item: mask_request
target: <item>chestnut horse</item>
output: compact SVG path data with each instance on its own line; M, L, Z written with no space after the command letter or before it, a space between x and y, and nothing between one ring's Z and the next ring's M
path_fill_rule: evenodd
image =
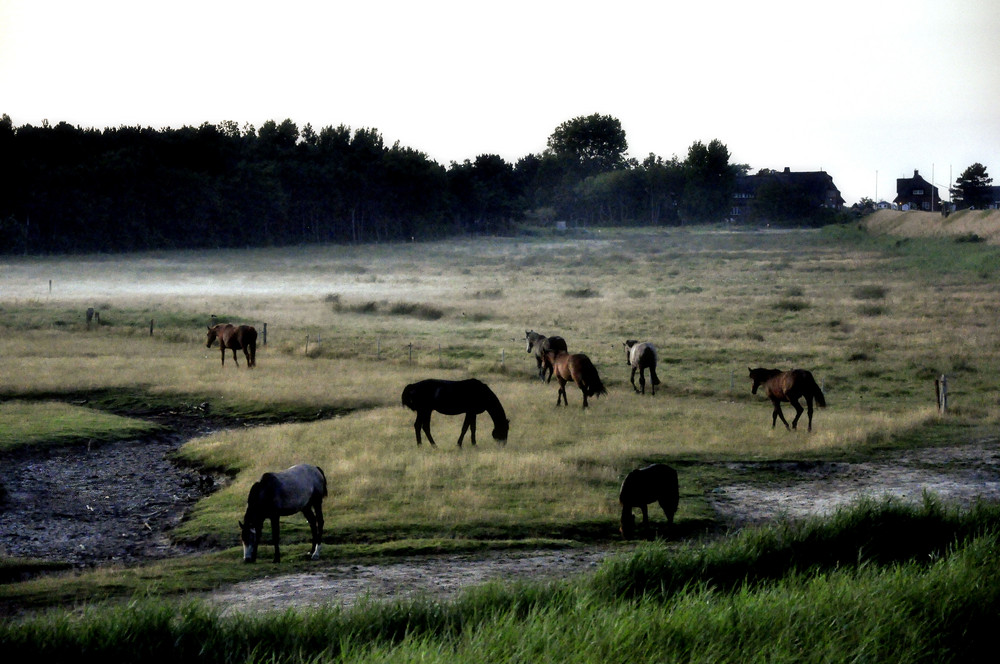
M544 381L550 381L552 376L551 368L547 369L544 364L544 357L545 353L551 350L558 350L567 351L568 349L566 342L562 337L558 336L547 337L536 332L532 331L525 331L526 348L526 352L534 354L536 362L539 378ZM548 375L546 379L546 371Z
M640 343L636 340L626 340L624 344L626 355L626 363L631 366L630 380L634 390L638 393L644 394L646 382L645 377L645 370L649 368L651 384L651 393L655 396L655 387L661 383L656 373L656 367L658 360L657 350L653 344L646 342ZM638 370L640 378L640 388L636 388L635 381L635 375Z
M244 551L244 561L250 563L255 562L262 535L263 521L270 519L274 551L273 563L280 563L279 534L279 517L302 512L310 525L312 547L309 556L312 560L318 560L323 527L322 501L327 494L326 476L320 467L301 464L280 472L265 472L249 491L244 519L239 524Z
M566 382L573 381L579 387L583 395L583 408L588 408L588 396L599 396L607 394L607 390L603 384L595 367L587 355L581 354L570 354L566 351L550 350L544 356L545 365L558 380L560 386L557 397L557 406L564 402L568 407L568 401L565 388Z
M814 399L819 407L826 407L825 397L813 376L808 370L797 369L786 371L775 369L756 368L749 370L749 377L753 381L752 393L756 394L760 386L764 385L766 396L773 402L772 429L779 417L788 429L795 429L803 411L798 399L802 398L806 400L808 419L808 431L811 432ZM780 402L787 401L795 408L796 414L790 427L782 412Z
M621 508L620 531L625 539L631 539L635 531L635 518L632 510L637 507L641 510L644 528L648 526L648 504L657 502L668 519L668 528L672 528L679 501L678 473L671 467L658 463L641 468L635 469L628 473L621 486L619 497Z
M237 326L226 323L208 327L207 342L206 347L210 348L217 339L221 347L222 365L224 365L227 348L232 350L234 361L238 368L238 363L236 351L242 349L247 361L248 369L256 366L255 358L257 333L254 327L246 325Z
M494 426L492 437L500 444L505 445L509 430L509 421L499 400L486 384L476 379L456 381L433 379L427 379L406 386L402 394L402 404L417 413L414 425L417 445L421 445L421 429L425 433L431 445L435 445L430 430L430 419L433 410L446 415L466 414L457 445L461 447L466 431L471 432L471 444L476 445L476 416L485 411L491 416Z

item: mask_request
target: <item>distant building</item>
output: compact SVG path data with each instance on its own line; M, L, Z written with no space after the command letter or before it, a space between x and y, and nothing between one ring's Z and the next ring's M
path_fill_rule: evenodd
M733 198L732 217L736 218L753 216L755 206L760 202L765 207L775 207L771 205L764 205L760 198L767 198L769 203L781 197L791 210L806 214L825 208L838 210L843 207L844 201L831 176L824 171L793 172L787 167L782 171L775 171L764 169L755 175L737 176L735 192Z
M897 179L897 195L893 202L898 209L921 210L933 211L940 210L941 203L937 188L920 176L918 171L914 170L913 178L903 178Z

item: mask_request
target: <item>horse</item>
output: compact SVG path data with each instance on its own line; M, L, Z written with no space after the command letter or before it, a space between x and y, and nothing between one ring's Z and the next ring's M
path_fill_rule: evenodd
M548 376L546 380L546 369L544 365L544 357L545 353L551 350L558 350L567 351L568 349L566 342L561 336L555 336L547 337L533 331L525 331L526 348L526 352L534 354L536 361L539 378L546 382L550 381L552 376L551 370L548 371Z
M651 383L651 394L655 396L655 386L660 384L656 371L658 356L657 350L653 344L646 342L640 343L636 340L625 340L624 345L626 356L626 363L631 366L631 373L630 380L635 392L644 394L646 382L645 377L645 370L649 368ZM640 376L640 388L636 388L635 377L637 370Z
M629 472L622 483L619 495L619 501L621 505L620 532L625 539L631 539L635 531L635 518L632 510L637 507L641 510L644 528L648 527L648 512L647 505L653 502L658 503L668 520L668 528L672 528L679 500L678 476L675 470L667 465L657 463L642 468L638 468Z
M588 396L599 396L607 394L607 390L603 384L595 367L586 354L570 354L566 351L550 350L544 356L546 366L559 382L559 389L557 397L557 407L562 403L568 406L568 401L565 388L566 382L573 381L579 387L583 395L583 408L588 408Z
M509 430L509 421L498 398L486 384L476 379L456 381L433 379L427 379L407 385L402 392L402 404L417 413L414 424L417 446L421 445L421 429L432 446L436 446L430 431L430 419L433 410L446 415L456 415L465 413L465 417L457 444L461 448L467 430L471 435L471 444L476 446L476 415L486 411L493 420L494 428L491 436L501 445L506 443Z
M238 361L236 351L242 349L247 361L248 368L256 367L256 346L257 332L254 327L247 325L219 324L208 327L206 348L210 348L217 339L219 341L221 352L222 365L224 365L227 348L232 350L234 361L238 368Z
M311 465L299 464L280 472L265 472L258 481L253 484L249 492L244 520L239 522L244 553L244 562L251 563L256 561L258 548L261 540L264 519L270 519L274 550L273 563L280 563L279 534L279 517L302 512L309 523L312 544L309 556L312 560L318 560L323 526L322 502L327 493L326 477L321 468Z
M814 399L819 407L825 407L826 403L824 395L810 372L802 369L783 371L776 369L755 368L749 370L749 377L753 381L752 393L756 394L760 386L764 385L766 396L773 402L772 429L779 417L788 429L795 429L803 411L799 398L805 398L808 416L808 431L811 432ZM795 408L796 414L790 427L782 412L780 402L787 401Z

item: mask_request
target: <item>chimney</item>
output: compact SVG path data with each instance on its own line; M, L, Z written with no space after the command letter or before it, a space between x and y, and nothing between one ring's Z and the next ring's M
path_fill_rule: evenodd
M790 174L790 168L786 166L785 168L784 166L784 173L788 174L789 172Z
M919 173L917 169L915 169L913 178L916 179L918 176L919 178Z

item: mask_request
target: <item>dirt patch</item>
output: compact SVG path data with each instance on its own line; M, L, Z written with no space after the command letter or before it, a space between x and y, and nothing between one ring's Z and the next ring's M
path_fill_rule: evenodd
M96 446L78 445L5 455L0 461L0 553L6 556L64 562L81 567L112 563L134 564L145 560L179 555L189 551L170 541L169 533L198 500L220 487L221 479L176 464L168 455L191 437L191 433L169 433Z
M864 497L880 498L888 496L908 502L919 502L926 491L947 502L967 506L980 499L991 501L1000 500L1000 441L989 439L962 446L905 451L887 460L852 464L824 462L788 463L777 469L789 472L792 481L776 486L760 486L743 483L716 488L710 495L710 500L717 514L727 523L737 526L783 518L799 518L816 515L825 515ZM766 464L733 464L734 468L745 471L763 468ZM774 463L767 470L775 470Z
M359 601L404 599L419 597L431 597L437 600L450 598L465 588L500 579L505 581L565 578L594 569L612 550L606 547L547 551L503 552L469 555L427 556L404 558L383 564L324 566L322 572L283 575L236 584L225 589L206 595L207 602L223 608L223 613L270 611L336 606L347 607Z

